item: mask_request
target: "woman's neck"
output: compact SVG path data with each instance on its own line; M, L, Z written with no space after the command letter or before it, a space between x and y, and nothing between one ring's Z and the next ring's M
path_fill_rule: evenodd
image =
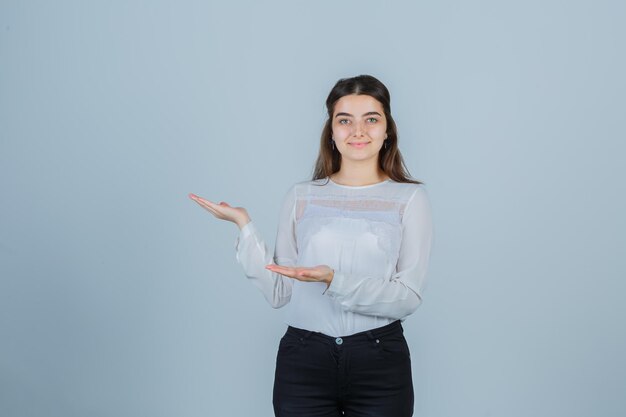
M330 176L330 179L337 184L351 186L363 186L377 184L390 178L381 170L378 172L360 172L352 170L348 172L340 170Z

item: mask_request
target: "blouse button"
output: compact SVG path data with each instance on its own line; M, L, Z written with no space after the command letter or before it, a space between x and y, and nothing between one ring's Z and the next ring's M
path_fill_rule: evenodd
M339 337L335 339L335 341L337 345L341 345L343 343L343 339L340 337Z

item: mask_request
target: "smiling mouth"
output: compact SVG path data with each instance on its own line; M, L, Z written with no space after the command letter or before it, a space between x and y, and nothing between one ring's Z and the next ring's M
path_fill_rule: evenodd
M349 143L349 145L358 148L362 148L369 144L369 142L363 142L361 143Z

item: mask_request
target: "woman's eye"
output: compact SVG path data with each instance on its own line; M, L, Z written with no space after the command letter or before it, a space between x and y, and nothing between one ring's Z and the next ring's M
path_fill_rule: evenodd
M375 123L379 120L373 117L369 117L371 118L366 119L372 123Z
M341 124L347 124L348 120L349 119L340 119L339 122Z

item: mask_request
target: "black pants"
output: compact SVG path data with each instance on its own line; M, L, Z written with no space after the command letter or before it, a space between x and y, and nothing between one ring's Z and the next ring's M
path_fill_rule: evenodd
M404 337L400 320L389 325L344 337L335 338L316 332L299 329L289 326L279 345L274 383L273 402L275 417L412 417L414 399L409 348Z

